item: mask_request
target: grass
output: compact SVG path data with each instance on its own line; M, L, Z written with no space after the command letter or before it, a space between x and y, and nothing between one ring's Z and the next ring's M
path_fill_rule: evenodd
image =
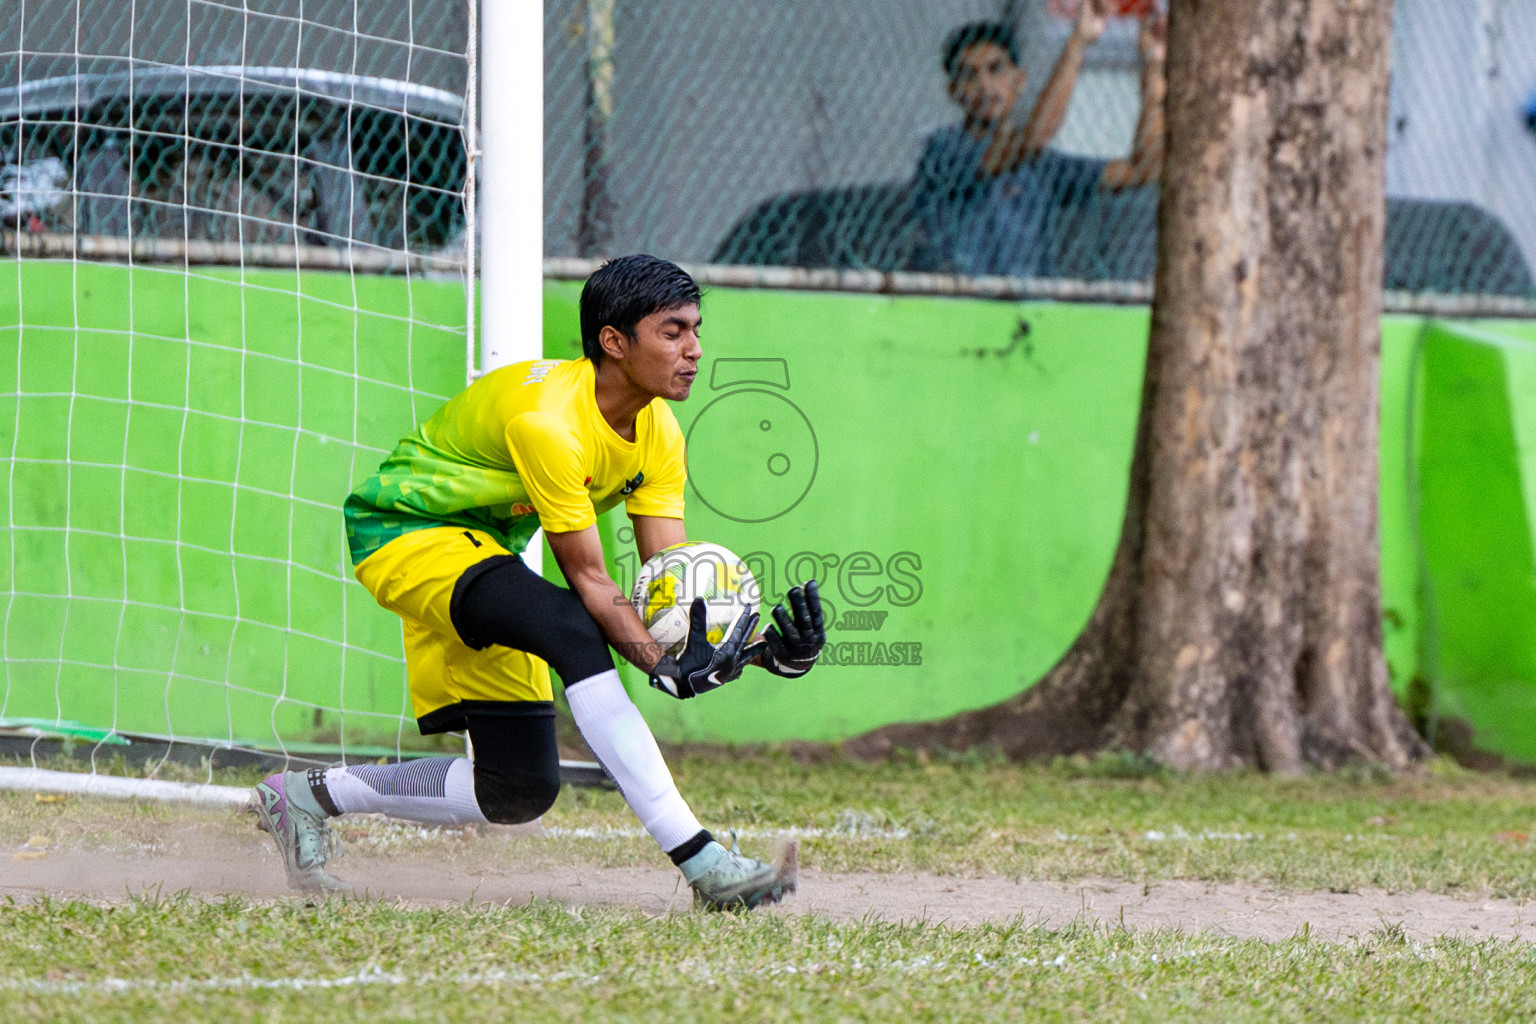
M1536 783L1503 775L1472 773L1438 761L1422 774L1395 778L1370 772L1279 779L1257 774L1186 777L1116 761L1064 761L1048 767L993 763L973 758L869 764L838 760L810 766L773 754L736 758L719 755L684 757L674 764L680 787L703 822L719 831L736 826L749 850L782 829L802 833L803 862L829 871L924 872L959 875L989 874L1066 881L1100 877L1149 882L1173 879L1261 883L1281 889L1344 892L1370 888L1535 898ZM167 821L226 822L231 812L92 800L39 804L32 795L0 792L0 848L43 834L58 844L108 849L137 841L163 841ZM616 792L568 788L544 821L548 838L514 840L524 861L589 863L606 866L655 864L658 854ZM367 852L443 846L444 837L432 830L352 817L339 823L343 839ZM249 786L260 772L216 771L214 781ZM160 777L206 780L207 772L168 764Z
M1393 927L1345 944L1298 936L1276 943L1164 932L1131 932L1083 923L1052 931L1028 921L964 928L758 913L739 917L688 912L663 916L557 905L416 907L353 899L208 902L179 896L104 904L54 901L0 904L0 1002L6 1019L47 1020L418 1020L940 1020L1030 1016L1059 1020L1510 1019L1536 1015L1536 947L1517 943L1410 940ZM1420 775L1396 778L1365 772L1284 780L1252 774L1184 778L1135 761L1072 761L1021 767L975 758L807 764L772 754L684 756L675 762L680 785L706 824L738 827L748 848L781 828L801 831L804 862L823 870L1009 875L1028 878L1247 881L1292 890L1389 889L1536 897L1529 835L1536 831L1536 784L1519 778L1473 774L1439 762ZM659 856L613 792L568 789L545 820L549 838L510 838L424 830L370 818L341 822L348 844L382 856L419 848L447 857L484 843L507 842L523 863L655 864ZM180 829L248 827L234 812L84 798L42 803L31 793L0 793L0 846L14 849L40 834L52 845L143 851L174 843ZM218 771L211 781L245 786L256 773ZM206 771L168 766L160 776L206 780Z
M1277 943L1075 926L1053 931L1020 923L960 929L924 924L834 923L804 916L679 914L654 920L633 912L579 910L545 903L522 908L468 907L422 910L352 900L252 902L143 899L113 906L50 902L0 908L0 1000L23 1019L42 1021L280 1020L587 1021L928 1021L1031 1017L1062 1020L1511 1019L1536 1014L1536 952L1531 946L1446 940L1420 945L1387 928L1358 943L1332 944L1299 937Z

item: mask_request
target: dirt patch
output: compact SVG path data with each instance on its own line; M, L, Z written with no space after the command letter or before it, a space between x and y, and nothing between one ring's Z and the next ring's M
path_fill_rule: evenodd
M1109 880L1072 883L927 875L835 874L805 868L799 890L776 913L817 913L836 919L918 920L960 926L1017 919L1058 928L1080 918L1138 930L1168 928L1276 940L1306 931L1313 937L1341 941L1394 924L1416 939L1446 935L1536 940L1536 910L1514 899L1464 898L1421 892L1283 892L1247 884L1214 884L1180 881L1140 884ZM515 846L445 840L440 853L431 845L386 855L350 854L335 864L335 873L352 884L356 894L417 905L474 902L522 904L537 898L582 905L632 907L656 914L686 910L690 896L676 873L659 858L656 866L619 868L515 862ZM20 851L0 862L0 896L29 901L42 896L114 900L147 893L185 893L206 898L235 894L259 900L290 896L275 849L264 833L200 824L169 831L156 844L129 843L115 850L41 848Z

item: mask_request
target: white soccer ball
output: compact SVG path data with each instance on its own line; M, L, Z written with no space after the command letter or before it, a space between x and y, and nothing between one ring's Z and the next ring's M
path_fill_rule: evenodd
M631 595L632 604L654 640L671 656L679 656L686 645L692 601L702 597L706 604L707 640L718 645L732 630L741 616L757 609L759 601L758 584L744 561L721 545L701 542L684 542L656 552L641 568Z

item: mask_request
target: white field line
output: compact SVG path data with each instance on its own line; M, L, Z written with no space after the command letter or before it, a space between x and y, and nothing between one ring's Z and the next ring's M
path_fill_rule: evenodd
M0 767L0 789L176 801L208 805L246 807L253 792L249 788L155 780L28 768ZM807 826L782 829L737 828L738 836L753 838L785 834L800 838L829 838L849 840L907 840L915 837L911 828L877 825L850 810L832 827ZM1203 829L1192 833L1177 825L1168 831L1146 830L1135 837L1148 842L1177 841L1213 841L1246 842L1266 839L1263 834ZM614 840L644 838L649 834L639 826L608 826L580 827L546 826L542 835L556 839ZM1059 842L1093 842L1103 837L1058 833L1053 835ZM426 826L417 830L421 838L429 838L436 830ZM1345 841L1382 838L1347 835Z
M434 973L410 974L373 967L357 973L332 977L266 978L247 975L166 980L111 977L96 981L17 979L0 981L0 991L38 995L129 994L143 992L193 993L280 990L295 991L341 989L367 986L404 987L444 986L475 987L503 985L529 987L564 984L589 985L604 980L604 975L561 970L547 975L531 972L498 970L444 975ZM987 958L978 953L962 958L923 955L905 960L869 962L857 957L848 963L788 962L745 970L717 967L706 961L690 959L677 963L670 973L674 976L705 983L738 978L852 974L875 972L905 974L962 969L994 970L1006 966L1062 968L1069 964L1065 956L1046 959L1020 956Z
M738 836L750 838L788 835L800 838L828 838L850 840L906 840L920 837L923 833L899 826L891 827L840 824L829 827L814 826L767 829L745 827L736 829ZM1266 838L1263 834L1209 830L1190 832L1177 826L1168 831L1148 830L1135 834L1133 838L1148 842L1182 841L1189 842L1241 842L1260 841ZM543 833L546 837L561 839L618 840L647 837L645 830L636 826L602 826L580 827L546 826ZM1105 841L1109 836L1069 834L1057 831L1052 836L1056 841L1066 843L1089 843ZM1001 839L1005 833L992 831L988 838ZM1383 837L1343 836L1344 840L1377 838ZM1285 838L1296 839L1295 833L1290 833Z
M735 829L737 835L744 838L773 837L784 835L800 838L830 838L864 840L885 839L904 840L913 838L911 831L904 828L847 828L835 826L828 828L808 826L802 827L760 829L748 827ZM614 840L638 838L645 838L649 835L643 828L636 826L605 826L583 827L545 826L543 833L546 838Z
M111 977L97 981L79 981L24 979L0 981L0 992L13 992L39 995L126 994L141 992L192 993L226 991L290 990L294 991L338 989L377 985L389 987L440 985L467 987L494 985L534 986L567 982L588 983L597 981L601 976L570 972L556 972L546 976L531 972L491 971L446 976L430 973L414 975L376 969L334 977L265 978L246 975L218 978L160 980L136 978L128 979Z
M250 802L252 790L248 788L102 775L31 768L0 767L0 789L93 795L135 799L149 799L219 806L244 806Z
M612 977L575 971L538 972L498 970L449 974L388 972L376 966L353 974L330 977L268 978L247 975L166 980L110 977L95 981L20 978L0 980L0 992L45 996L152 993L191 994L214 992L285 991L317 991L375 986L392 987L537 987L549 985L592 985L605 980L625 982L623 973ZM858 956L847 962L786 962L745 969L717 966L706 960L691 958L678 962L668 972L669 977L697 983L714 984L738 979L882 974L911 975L928 973L977 971L991 975L1010 968L1057 969L1091 968L1096 972L1122 964L1134 971L1161 964L1188 963L1230 956L1230 950L1221 942L1209 948L1147 953L1112 951L1096 956L1057 956L1049 958L1020 955L986 956L979 952L955 957L928 954L902 959L870 961ZM1427 962L1444 959L1444 952L1432 942L1407 940L1399 950L1378 950L1378 956L1395 961Z

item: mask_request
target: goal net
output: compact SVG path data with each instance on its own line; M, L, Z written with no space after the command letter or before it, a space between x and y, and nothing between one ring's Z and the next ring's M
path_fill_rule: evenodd
M136 737L295 752L397 753L419 740L408 712L398 623L351 580L338 505L395 442L466 381L465 102L469 11L464 3L198 0L15 0L0 7L0 443L4 459L4 551L0 553L0 733L85 738L106 754Z

